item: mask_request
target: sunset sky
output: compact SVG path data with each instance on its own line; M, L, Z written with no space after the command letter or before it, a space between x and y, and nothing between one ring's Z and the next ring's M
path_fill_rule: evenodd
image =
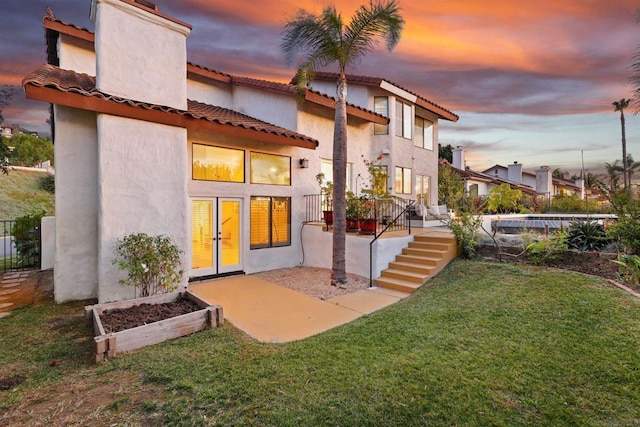
M440 143L465 146L467 153L467 165L476 170L482 170L496 164L506 165L517 161L532 170L543 165L570 171L580 170L582 149L586 168L597 173L605 163L621 158L619 113L613 113L612 101L632 96L632 88L628 82L629 67L640 42L640 24L635 20L640 0L399 0L406 23L400 43L392 53L379 50L349 71L354 74L382 77L418 93L458 114L461 119L456 123L440 121ZM160 11L193 25L188 42L188 60L227 73L288 82L295 71L295 64L288 67L279 48L284 24L301 6L315 13L332 3L347 18L363 1L290 0L262 2L251 0L155 0ZM0 84L19 84L24 76L46 61L42 19L49 5L59 20L93 30L89 15L91 0L1 0L0 29ZM27 100L20 93L3 112L5 123L19 123L25 128L47 133L48 105ZM626 114L628 152L640 161L640 116L634 116L631 107Z

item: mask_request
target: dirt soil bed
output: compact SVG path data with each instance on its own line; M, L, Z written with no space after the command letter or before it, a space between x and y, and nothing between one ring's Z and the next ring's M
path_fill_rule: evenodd
M158 304L142 304L124 309L114 309L103 312L100 316L105 332L109 333L113 333L160 321L196 311L202 309L196 303L188 298L180 298L173 302Z

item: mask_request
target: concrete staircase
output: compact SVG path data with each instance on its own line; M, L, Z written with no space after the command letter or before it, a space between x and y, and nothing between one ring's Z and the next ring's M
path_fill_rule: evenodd
M382 275L374 280L377 286L407 293L413 292L441 270L452 260L456 257L458 253L456 241L453 235L447 231L433 230L414 236L414 242L409 242L408 246L402 250L402 254L397 255L395 261L389 263L389 267L381 272Z

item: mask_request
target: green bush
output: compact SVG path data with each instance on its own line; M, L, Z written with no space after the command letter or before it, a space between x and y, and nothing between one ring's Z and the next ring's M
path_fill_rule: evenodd
M458 246L462 252L463 257L470 260L476 256L476 248L478 244L478 238L476 237L476 233L480 227L482 221L480 216L475 216L465 212L460 215L445 222L445 224L452 232L457 240Z
M613 260L619 267L621 273L622 273L624 282L627 283L636 284L640 283L640 257L637 255L624 254L619 256L617 260Z
M40 232L41 220L45 213L43 210L42 212L29 214L16 219L11 231L18 256L18 267L32 267L38 265L40 257Z
M598 212L601 210L595 201L590 201L581 199L576 195L555 195L552 199L550 204L545 204L543 207L543 212L572 213L577 213Z
M511 188L510 184L505 183L491 189L489 196L487 207L488 210L495 213L505 213L518 212L521 199L522 199L522 190L512 189Z
M566 240L567 234L566 232L557 232L547 236L542 236L526 246L526 254L532 264L537 265L549 265L559 257L568 247Z
M578 221L571 224L566 240L569 248L581 251L599 251L610 243L611 243L611 239L607 234L603 225L595 221Z
M618 220L607 228L607 233L621 244L622 244L626 252L640 255L640 201L633 198L629 191L614 195L611 199L612 209L618 217Z
M55 193L55 175L47 174L44 176L39 178L38 181L38 186L43 190L53 194Z
M183 274L183 270L179 270L181 252L166 235L150 236L144 233L129 234L116 242L116 251L118 258L113 260L113 264L117 265L120 269L129 271L127 278L120 281L120 283L129 286L134 286L139 292L139 297L145 297L157 294L176 290L179 281Z

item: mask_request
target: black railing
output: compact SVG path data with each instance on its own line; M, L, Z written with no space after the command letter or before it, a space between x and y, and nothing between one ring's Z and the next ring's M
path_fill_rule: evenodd
M32 269L39 268L41 264L41 224L39 219L28 220L23 218L18 220L0 220L0 273L10 271Z
M398 231L410 229L410 225L409 216L402 214L415 202L396 197L389 197L385 198L378 198L374 200L360 199L362 218L360 218L360 234L364 234L377 235L381 230L390 231ZM305 222L323 222L331 228L332 224L333 203L329 196L325 194L304 195L305 203ZM373 220L375 227L371 232L363 226L364 221Z

